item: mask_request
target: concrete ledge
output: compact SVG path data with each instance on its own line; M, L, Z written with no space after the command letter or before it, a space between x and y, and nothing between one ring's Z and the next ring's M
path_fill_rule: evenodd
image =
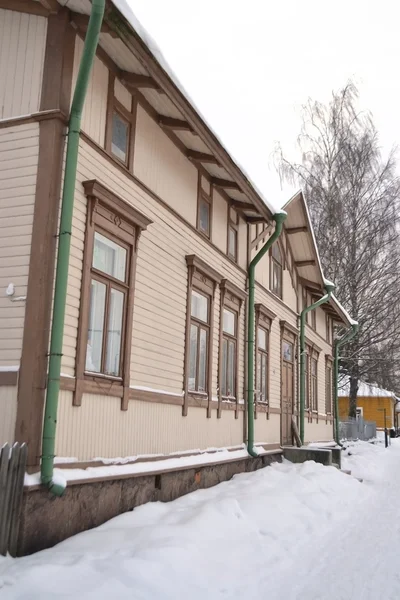
M283 448L283 454L284 458L294 463L302 463L308 461L314 461L318 463L322 464L326 466L332 466L332 451L327 449L312 448L306 447L297 448L295 447L290 447L286 448Z

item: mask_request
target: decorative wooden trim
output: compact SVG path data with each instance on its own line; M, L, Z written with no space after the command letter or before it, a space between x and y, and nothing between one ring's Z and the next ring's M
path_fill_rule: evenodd
M188 149L186 153L187 158L190 160L194 160L198 161L202 163L205 163L217 165L219 164L217 160L213 155L202 152L196 151L197 150Z
M306 343L313 352L319 354L322 352L322 349L314 342L309 338L306 335L305 340Z
M272 414L279 414L279 415L281 414L281 410L280 408L270 407L269 408L269 413Z
M308 231L308 227L306 226L300 226L298 227L286 227L285 229L286 233L290 235L291 234L303 233L307 233Z
M289 323L285 320L280 320L279 322L281 330L285 330L291 333L297 338L299 335L299 330L294 326Z
M315 266L316 262L315 259L311 259L309 260L295 261L295 264L297 268L299 268L309 266Z
M19 374L18 370L11 370L9 371L0 371L0 387L7 386L16 386L18 382L18 374Z
M229 189L233 190L242 191L238 184L236 182L229 180L216 177L211 177L211 183L217 187L220 187L225 189Z
M195 270L210 278L215 284L220 284L222 278L220 274L201 259L195 255L187 255L185 258L188 266L192 266Z
M272 311L264 305L262 303L258 303L256 304L255 305L255 311L272 321L276 318L277 315Z
M104 388L106 392L111 391L110 395L117 395L122 398L121 410L127 410L129 397L130 365L136 261L140 233L153 222L95 179L83 182L85 193L88 198L88 202L81 298L77 346L76 375L77 382L73 402L73 406L80 406L84 389L87 381L94 385L94 389ZM94 236L96 224L125 242L130 249L127 267L129 271L125 317L121 344L122 354L121 370L122 374L121 380L100 375L88 374L85 368L87 345L90 293L89 285L91 278L91 267L93 251ZM104 218L102 207L113 214L111 221ZM124 227L118 227L117 218L120 225L127 224L131 227L127 232Z
M84 14L71 11L71 20L81 31L86 33L89 23L89 15ZM110 28L106 23L102 23L101 29L101 33L109 34L113 38L117 40L118 36L115 31ZM38 1L47 2L51 0L40 0Z
M248 293L229 281L228 279L224 278L225 279L221 279L220 286L223 289L234 296L239 300L242 302L244 302L248 296Z
M39 154L37 174L26 307L22 346L21 365L18 386L18 399L15 432L15 439L26 442L28 447L27 465L38 465L40 459L43 410L46 381L55 265L56 246L61 190L62 165L65 136L65 129L63 121L60 117L62 113L61 108L67 106L68 92L71 88L73 55L71 51L72 36L67 15L68 11L61 10L58 14L49 17L46 43L41 101L41 106L46 108L47 120L40 121L39 132ZM29 5L37 5L43 8L40 4L29 1ZM48 84L53 77L53 88ZM47 116L53 111L53 119ZM13 7L17 4L12 0Z
M159 115L157 121L160 126L164 129L170 129L176 131L187 131L194 134L192 127L187 122L183 120L170 117L167 117L163 115Z
M134 89L154 89L159 92L163 93L162 89L156 81L151 77L144 75L123 71L122 71L121 75L122 81L125 85Z

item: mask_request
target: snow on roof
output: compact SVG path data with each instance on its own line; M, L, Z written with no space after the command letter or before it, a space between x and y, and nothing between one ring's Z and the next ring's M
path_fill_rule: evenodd
M279 204L267 200L250 179L245 170L233 156L231 152L224 145L219 137L199 110L170 66L156 43L134 14L127 0L112 0L113 3L127 20L140 37L144 43L173 82L185 98L192 106L222 147L230 156L235 165L240 169L255 191L263 201L273 215L278 214L287 214L284 210L280 208Z
M336 297L335 297L333 293L331 297L336 304L339 308L344 314L344 315L347 319L349 322L351 326L358 325L358 322L350 317L349 313L346 310Z
M394 393L387 390L371 384L361 381L358 382L359 387L357 395L360 397L390 397L397 401L397 399ZM348 397L350 389L350 379L348 376L344 376L339 382L338 397Z

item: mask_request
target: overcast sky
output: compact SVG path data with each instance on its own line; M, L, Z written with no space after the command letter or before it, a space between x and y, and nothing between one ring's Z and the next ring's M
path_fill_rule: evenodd
M266 197L273 202L282 196L278 177L271 164L271 155L278 140L292 156L300 126L300 107L310 97L324 102L328 101L332 90L341 88L351 77L355 80L361 92L361 108L371 110L385 151L399 141L400 83L400 65L399 4L393 0L370 1L366 0L338 0L331 2L316 0L199 0L128 0L137 17L159 45L170 65L191 97L228 149L241 164Z

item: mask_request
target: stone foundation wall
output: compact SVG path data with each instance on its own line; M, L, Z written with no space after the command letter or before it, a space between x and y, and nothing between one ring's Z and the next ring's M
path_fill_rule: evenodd
M18 556L30 554L50 547L80 532L94 528L116 516L129 511L145 503L155 501L168 502L196 490L208 488L230 479L236 474L254 471L281 460L281 453L277 452L256 458L248 458L221 463L149 475L132 476L109 480L91 480L87 482L74 484L72 481L61 498L54 497L44 488L25 489L21 517L18 548Z

